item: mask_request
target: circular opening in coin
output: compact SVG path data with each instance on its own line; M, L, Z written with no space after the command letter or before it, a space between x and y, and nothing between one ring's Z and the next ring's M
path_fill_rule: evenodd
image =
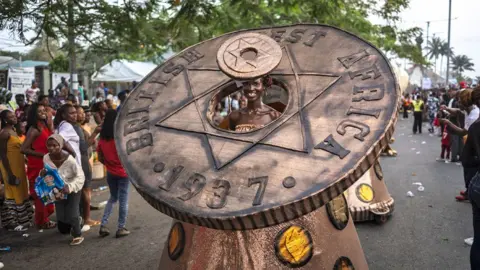
M244 59L248 61L251 61L256 59L258 53L257 49L253 48L249 47L251 48L247 48L241 51L240 56Z
M215 128L223 131L235 133L246 133L261 129L279 119L286 109L289 101L289 92L285 86L281 81L275 79L271 79L271 86L266 86L269 84L268 77L265 77L254 80L239 82L235 82L226 86L214 95L210 101L207 113L207 118L210 124Z

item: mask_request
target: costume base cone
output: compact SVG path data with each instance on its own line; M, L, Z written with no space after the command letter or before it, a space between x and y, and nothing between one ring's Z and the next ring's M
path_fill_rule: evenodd
M359 270L368 269L367 263L344 197L339 196L343 201L334 206L330 205L322 207L308 214L294 220L277 225L261 229L239 231L217 230L178 221L174 222L163 252L160 264L158 269L193 269L211 270L246 269L289 269L293 268L306 269L355 269ZM331 215L333 209L337 209L337 217L343 214L338 211L344 211L343 224L335 223L335 215ZM184 241L179 241L182 237L175 236L172 231L181 227ZM292 228L301 228L301 230L289 230Z
M370 221L374 220L378 223L382 224L386 222L394 209L394 200L388 192L385 182L383 179L383 173L378 160L374 166L373 166L356 182L345 192L351 214L354 222Z

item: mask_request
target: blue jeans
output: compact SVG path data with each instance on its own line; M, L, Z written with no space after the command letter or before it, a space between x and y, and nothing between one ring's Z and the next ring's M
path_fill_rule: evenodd
M473 217L474 239L470 254L470 262L472 270L476 270L480 269L480 175L477 173L470 181L468 191L468 196L472 205L473 213Z
M107 172L107 182L109 187L110 193L110 197L106 205L101 223L102 226L104 226L108 223L108 219L112 212L114 204L119 200L119 209L118 226L118 230L125 227L128 211L128 199L129 181L129 177L123 177L117 176Z

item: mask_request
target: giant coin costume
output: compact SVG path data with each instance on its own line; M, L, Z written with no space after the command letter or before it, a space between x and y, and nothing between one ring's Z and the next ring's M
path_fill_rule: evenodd
M286 269L294 267L305 269L368 269L343 193L372 166L391 136L396 118L398 94L395 78L385 57L373 46L353 35L336 28L320 25L302 24L292 26L247 30L227 34L192 46L169 60L146 77L127 99L116 122L116 141L121 159L137 190L152 206L174 219L162 256L159 269Z

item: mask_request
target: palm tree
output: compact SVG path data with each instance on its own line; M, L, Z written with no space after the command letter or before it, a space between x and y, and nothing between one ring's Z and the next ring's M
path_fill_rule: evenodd
M426 49L428 50L428 52L426 56L429 56L429 59L435 58L435 73L436 71L436 62L438 58L441 54L442 43L443 43L441 39L437 37L433 37L432 39L428 41Z
M452 57L451 61L452 65L452 69L453 71L458 73L461 76L464 71L474 71L474 63L472 63L472 59L465 55L459 55Z
M442 74L443 62L443 58L447 56L453 57L454 55L453 51L453 47L448 48L448 42L443 41L440 51L441 58L440 73L441 74Z

